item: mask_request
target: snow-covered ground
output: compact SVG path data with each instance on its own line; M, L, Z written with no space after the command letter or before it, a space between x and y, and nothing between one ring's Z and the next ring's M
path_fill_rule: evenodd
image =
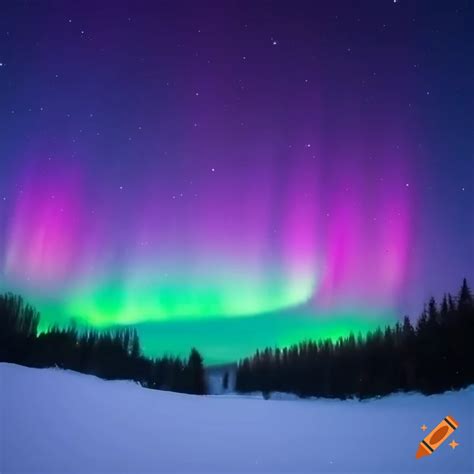
M393 396L367 402L326 400L264 400L253 397L217 396L198 397L144 389L131 382L107 382L91 376L51 369L38 370L10 364L0 364L0 472L84 472L300 472L465 472L474 473L473 455L474 387L459 392L427 397L415 394ZM424 423L431 429L449 413L461 424L452 437L460 444L454 451L446 442L431 456L416 460L415 455L419 442L424 436L420 428Z

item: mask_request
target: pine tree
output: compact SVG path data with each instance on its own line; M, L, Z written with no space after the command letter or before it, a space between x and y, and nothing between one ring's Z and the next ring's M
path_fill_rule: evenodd
M458 306L460 310L463 310L472 306L472 300L473 302L471 291L467 283L466 277L465 279L464 277L463 282L459 293L458 302Z
M188 376L188 393L201 395L206 393L205 374L203 362L203 359L199 352L194 348L192 348L188 361L186 369Z

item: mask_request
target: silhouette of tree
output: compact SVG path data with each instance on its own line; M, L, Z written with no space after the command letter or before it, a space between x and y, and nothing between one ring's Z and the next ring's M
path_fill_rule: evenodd
M205 382L205 375L204 370L203 359L199 352L194 348L192 348L188 361L186 368L187 377L188 381L188 386L186 391L189 393L202 395L202 394L206 393Z
M138 333L135 328L123 328L100 332L90 329L79 330L73 320L69 327L50 326L47 331L37 335L40 316L31 306L25 304L20 296L5 294L0 296L0 361L12 362L37 367L56 367L75 370L107 379L130 379L150 388L189 392L199 394L205 393L203 359L194 348L186 365L181 359L165 357L153 360L143 356Z
M464 279L456 301L450 294L445 294L439 307L432 297L417 321L415 329L407 316L393 326L369 332L364 336L351 334L338 340L306 341L281 350L269 348L256 351L255 355L240 361L237 368L236 389L241 392L261 391L266 394L276 390L296 393L301 396L319 396L345 398L354 396L364 398L382 395L397 391L418 390L428 394L463 387L474 382L474 364L468 362L474 359L474 306L471 290Z

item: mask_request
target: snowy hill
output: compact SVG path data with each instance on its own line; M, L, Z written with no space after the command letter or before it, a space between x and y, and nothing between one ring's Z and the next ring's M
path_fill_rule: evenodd
M131 382L107 382L91 376L51 369L32 369L10 364L0 364L0 472L213 472L473 472L473 446L474 388L430 397L414 394L393 396L367 402L324 400L270 400L233 396L215 396L199 397L144 389ZM452 437L460 444L454 450L445 443L432 455L416 461L415 455L419 442L425 436L419 427L425 423L430 429L449 413L461 424Z

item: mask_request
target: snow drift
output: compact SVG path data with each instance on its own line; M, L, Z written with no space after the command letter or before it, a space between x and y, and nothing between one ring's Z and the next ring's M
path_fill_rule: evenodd
M110 382L77 373L51 369L32 369L10 364L0 364L0 472L198 472L468 472L473 472L473 415L474 388L427 397L417 394L399 394L377 400L366 401L306 400L268 400L236 396L192 396L144 389L131 382L121 381ZM430 429L449 413L458 421L461 427L452 436L460 445L454 450L445 443L431 456L416 461L415 455L419 442L425 436L419 427L425 423Z

